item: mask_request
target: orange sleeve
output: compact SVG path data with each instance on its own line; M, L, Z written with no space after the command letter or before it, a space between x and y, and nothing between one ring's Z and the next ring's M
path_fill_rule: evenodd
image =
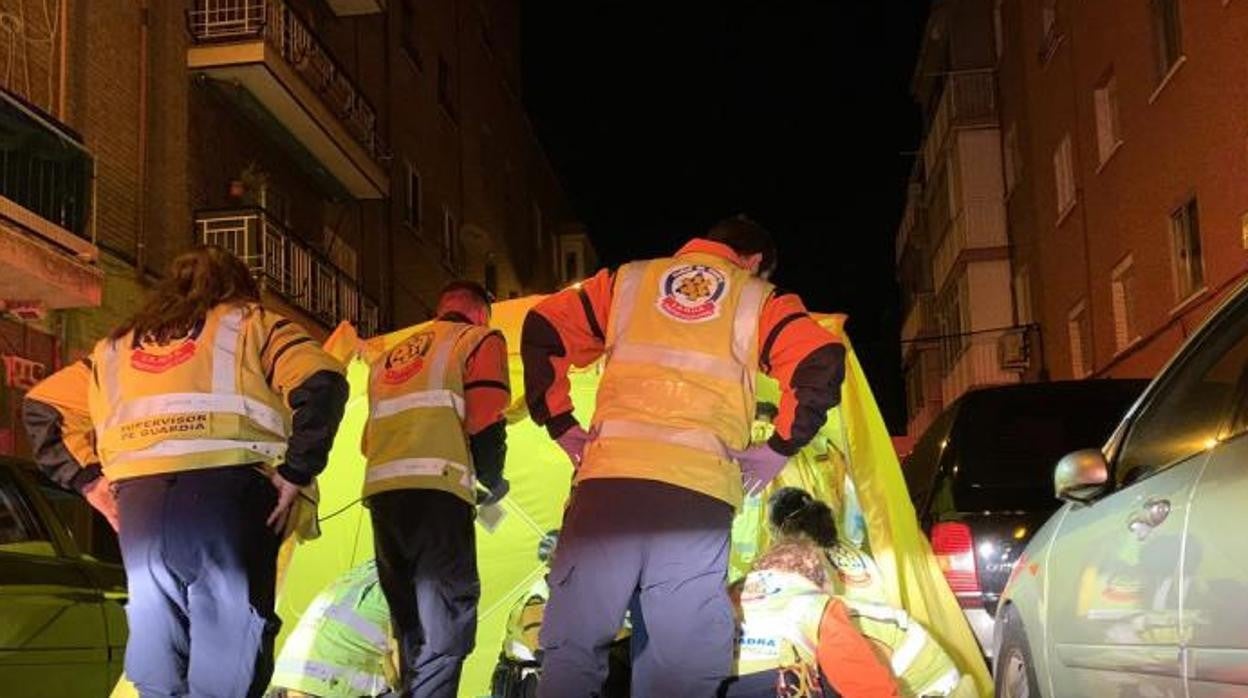
M524 366L525 395L530 414L537 424L545 426L555 438L575 424L568 372L573 367L584 367L601 357L605 348L605 336L613 290L613 275L604 269L577 287L563 290L541 301L526 317L521 337L521 354Z
M841 383L843 379L845 350L837 337L820 326L809 314L797 295L778 292L766 301L760 317L759 346L760 368L779 383L781 394L775 432L768 442L778 453L793 455L812 439L825 422L827 411L839 403Z
M504 419L503 414L510 404L510 381L506 340L501 333L492 333L483 340L468 358L465 368L464 383L466 408L465 427L468 434L473 435Z
M843 605L839 600L833 599L827 604L820 624L817 657L821 672L836 691L844 698L900 698L898 687L890 668L881 661L866 638L861 635L852 624Z

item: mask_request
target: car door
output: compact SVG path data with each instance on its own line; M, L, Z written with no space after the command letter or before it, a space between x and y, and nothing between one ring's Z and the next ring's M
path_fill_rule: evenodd
M20 486L11 468L0 464L0 618L0 687L30 687L33 695L64 696L68 698L106 695L109 688L108 639L98 592L74 559L66 557L28 492Z
M1064 512L1050 558L1048 605L1046 615L1053 696L1185 697L1182 609L1184 595L1183 556L1187 541L1187 522L1194 514L1193 493L1227 423L1244 360L1248 360L1248 315L1239 322L1215 321L1206 326L1156 382L1108 450L1112 487L1091 505L1074 504Z

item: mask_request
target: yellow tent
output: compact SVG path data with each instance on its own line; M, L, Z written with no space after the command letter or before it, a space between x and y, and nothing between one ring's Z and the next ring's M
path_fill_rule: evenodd
M972 633L917 524L890 438L853 350L849 351L841 406L833 410L823 434L844 459L865 515L867 544L886 578L891 598L929 628L967 672L974 674L982 696L992 695L989 677ZM505 333L512 356L512 384L518 400L509 417L507 474L512 490L502 503L507 515L492 533L478 526L477 545L482 587L476 650L465 665L460 695L473 698L489 695L489 679L499 654L509 608L543 571L535 552L543 532L559 527L572 471L562 451L524 413L519 395L522 390L519 336L525 313L541 298L530 297L496 303L491 323ZM297 546L283 572L278 608L284 623L278 646L317 593L338 575L372 556L372 535L366 510L359 501L364 468L358 447L367 413L365 389L368 370L360 360L349 363L351 397L326 472L319 478L322 537ZM578 417L588 424L598 381L595 367L572 376L572 394ZM326 345L344 357L357 347L353 330L344 325ZM402 330L367 342L373 349L392 345L406 333ZM777 387L768 379L760 377L760 399L776 399ZM822 316L820 322L844 338L841 316ZM811 490L839 494L838 475L829 474L824 485ZM743 509L744 517L763 517L761 506Z

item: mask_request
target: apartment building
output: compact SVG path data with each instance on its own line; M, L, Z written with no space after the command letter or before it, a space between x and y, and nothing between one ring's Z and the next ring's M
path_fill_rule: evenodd
M429 318L438 288L455 276L475 277L502 298L553 289L567 280L561 246L589 246L528 120L522 103L519 2L512 0L0 0L0 311L0 353L5 371L0 387L0 453L21 452L16 426L21 393L42 375L82 352L136 307L146 288L171 258L194 243L220 244L244 259L264 286L266 299L323 337L341 320L351 320L367 334Z
M1000 347L1015 335L1005 205L1005 187L1001 166L1001 138L991 0L948 0L934 3L923 36L911 87L923 117L923 136L910 179L903 215L896 238L896 259L903 304L903 362L908 400L908 433L919 435L947 403L976 386L1019 381L1020 374L1013 356L1003 356Z

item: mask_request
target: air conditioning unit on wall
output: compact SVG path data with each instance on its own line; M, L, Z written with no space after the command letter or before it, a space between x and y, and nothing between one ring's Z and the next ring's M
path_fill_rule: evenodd
M1027 328L1014 328L1004 333L998 338L997 349L999 365L1002 370L1011 371L1024 371L1030 366L1030 345Z

